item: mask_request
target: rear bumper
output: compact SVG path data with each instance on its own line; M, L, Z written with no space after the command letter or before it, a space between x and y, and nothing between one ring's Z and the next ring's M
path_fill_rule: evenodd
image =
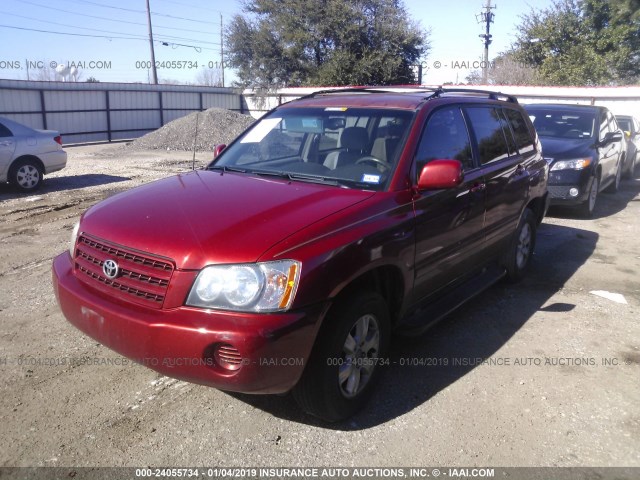
M53 284L57 300L67 320L86 334L115 351L164 375L225 390L249 393L283 393L289 391L299 380L311 351L325 307L318 305L302 311L267 314L252 314L214 311L184 307L162 310L152 310L107 297L76 279L69 254L65 252L54 259L53 267ZM221 344L230 345L238 351L243 361L233 370L223 367L213 354L215 347Z
M61 149L57 151L49 152L45 154L41 154L40 156L45 168L45 174L49 174L53 172L58 171L62 169L66 166L67 162L67 153Z

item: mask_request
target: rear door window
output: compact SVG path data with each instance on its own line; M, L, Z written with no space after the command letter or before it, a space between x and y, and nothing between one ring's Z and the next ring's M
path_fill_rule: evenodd
M523 116L522 113L516 110L506 108L503 110L511 128L517 148L520 154L525 154L535 150L535 146L533 137Z
M479 156L482 165L504 159L509 157L509 151L508 146L500 119L498 109L487 106L485 107L467 107L465 111L470 121L470 125L477 141Z

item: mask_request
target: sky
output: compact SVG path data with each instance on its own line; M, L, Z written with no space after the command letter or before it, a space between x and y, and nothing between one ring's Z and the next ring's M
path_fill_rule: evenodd
M152 77L149 67L150 53L147 26L146 0L0 0L0 44L4 46L0 55L0 78L34 80L42 71L60 65L74 66L79 70L78 82L92 77L102 82L150 82ZM160 81L168 83L194 82L209 68L219 69L221 57L221 27L229 23L234 15L241 13L241 0L149 0L151 9L156 61ZM483 43L479 36L485 28L477 22L476 15L482 11L486 0L458 0L447 2L428 0L404 0L411 18L430 31L431 50L425 64L423 84L462 83L471 70L478 69L483 53ZM490 48L490 58L507 49L514 40L520 15L551 5L551 0L507 1L493 0L495 18L491 28L493 42ZM225 87L236 79L233 71L226 68L225 73Z

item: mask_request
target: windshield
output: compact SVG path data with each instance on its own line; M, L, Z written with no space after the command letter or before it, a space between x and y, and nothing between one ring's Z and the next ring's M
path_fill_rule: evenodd
M544 136L579 139L593 137L596 131L596 124L595 112L591 111L583 111L567 110L563 111L555 109L531 108L527 108L528 113L538 134Z
M242 172L250 174L278 176L296 181L310 181L345 187L378 190L384 189L394 170L413 116L413 112L385 109L341 108L285 108L279 109L262 118L225 150L208 168Z

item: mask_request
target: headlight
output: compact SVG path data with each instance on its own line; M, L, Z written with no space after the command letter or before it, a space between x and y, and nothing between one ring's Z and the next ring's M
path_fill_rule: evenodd
M78 222L80 221L76 222L72 230L71 236L70 239L69 252L72 258L74 257L76 241L77 241L77 237L79 232L80 222Z
M581 159L560 160L555 162L551 167L551 171L562 170L581 170L589 166L591 162L591 158L579 158Z
M299 262L291 260L266 262L254 264L218 265L206 267L199 273L187 299L187 305L198 307L257 312L267 312L287 310L291 305L297 288L301 266Z

